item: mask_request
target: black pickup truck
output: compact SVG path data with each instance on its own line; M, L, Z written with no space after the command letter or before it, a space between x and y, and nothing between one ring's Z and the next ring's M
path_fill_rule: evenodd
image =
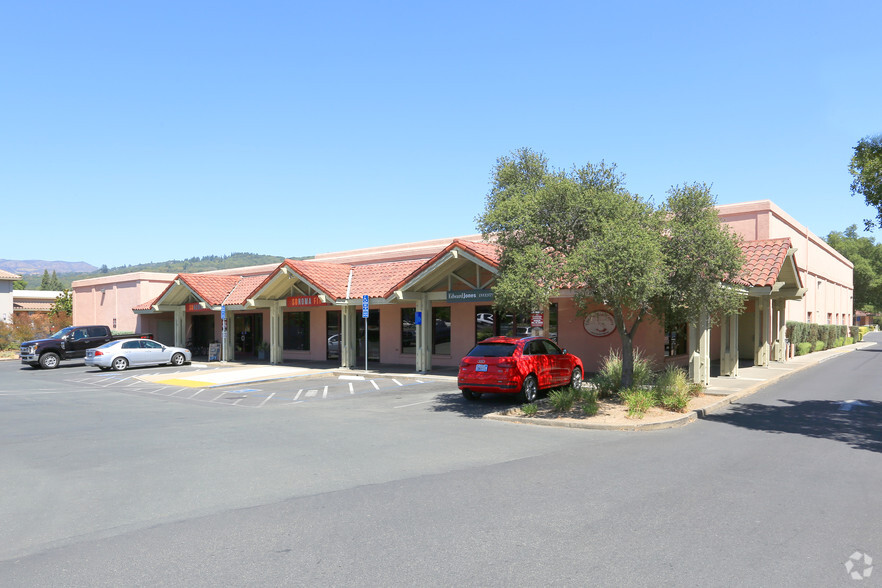
M27 341L22 343L20 349L21 362L36 368L52 369L57 367L60 361L69 359L84 358L86 354L86 350L97 347L114 340L128 338L152 338L152 334L139 334L113 335L109 327L101 325L91 326L73 326L64 328L46 339Z

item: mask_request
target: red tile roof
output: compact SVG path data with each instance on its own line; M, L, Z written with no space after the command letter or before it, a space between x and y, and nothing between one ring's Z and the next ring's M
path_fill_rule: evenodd
M21 276L5 270L0 269L0 279L5 280L20 280Z
M783 266L788 251L792 246L789 238L772 239L741 242L741 248L745 259L740 276L733 281L742 285L764 287L774 285Z
M240 276L212 275L202 274L179 274L179 278L197 295L210 306L222 305L228 296L236 287L242 279Z

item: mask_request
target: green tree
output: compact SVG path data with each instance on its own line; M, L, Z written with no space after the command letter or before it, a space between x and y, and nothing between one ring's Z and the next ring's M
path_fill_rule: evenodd
M72 291L65 289L56 299L49 313L53 317L64 314L68 316L72 316Z
M862 138L855 147L848 169L853 178L851 185L852 194L863 195L868 206L875 207L877 213L876 219L864 221L868 230L877 224L882 228L882 135Z
M27 289L28 283L26 280L22 279L23 280L15 280L13 284L13 289L16 290L23 290Z
M44 269L44 273L42 278L40 287L39 289L44 291L53 289L50 287L51 279L49 274L48 269Z
M483 214L475 220L485 237L495 236L502 252L495 291L495 306L508 311L528 312L542 306L563 287L574 288L577 307L582 313L600 301L611 309L622 344L622 388L632 385L634 354L633 340L646 316L669 313L691 319L702 307L720 315L740 310L741 298L721 283L740 272L741 258L736 239L719 223L708 188L700 184L670 190L668 202L660 208L626 190L623 175L617 172L615 165L589 164L567 171L551 169L545 156L528 149L521 149L497 160Z
M854 307L864 310L873 310L877 308L882 308L882 244L877 244L872 237L859 237L857 225L851 225L843 232L832 231L828 234L825 241L854 264Z

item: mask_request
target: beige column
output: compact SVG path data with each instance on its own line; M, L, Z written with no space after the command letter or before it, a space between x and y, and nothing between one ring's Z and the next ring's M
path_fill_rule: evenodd
M709 315L704 311L702 311L697 321L689 324L689 335L688 339L689 355L689 377L692 382L699 384L705 385L709 384L710 370L710 338Z
M270 363L273 365L278 365L283 363L283 320L282 305L286 302L283 300L271 301L270 312Z
M186 344L186 318L185 307L182 306L174 309L174 336L175 346L180 347L184 347Z
M425 373L431 370L432 366L432 322L431 303L428 298L428 294L421 294L416 302L415 311L422 314L420 324L416 325L416 371L420 373Z
M227 323L228 327L227 329L226 352L226 361L235 361L235 313L227 311Z
M725 376L738 377L739 354L738 347L738 323L739 315L735 314L726 317L721 323L721 375Z
M755 305L755 324L754 341L755 345L754 362L754 366L759 366L768 367L769 363L770 349L770 299L768 298L757 298Z
M342 306L341 319L341 338L340 351L341 367L351 369L355 368L356 358L357 332L356 327L356 311L357 307L352 305Z

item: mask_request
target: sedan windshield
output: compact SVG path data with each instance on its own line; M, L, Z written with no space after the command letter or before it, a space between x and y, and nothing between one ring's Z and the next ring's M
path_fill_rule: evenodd
M511 343L480 343L468 353L468 357L511 357L515 350L517 344Z

